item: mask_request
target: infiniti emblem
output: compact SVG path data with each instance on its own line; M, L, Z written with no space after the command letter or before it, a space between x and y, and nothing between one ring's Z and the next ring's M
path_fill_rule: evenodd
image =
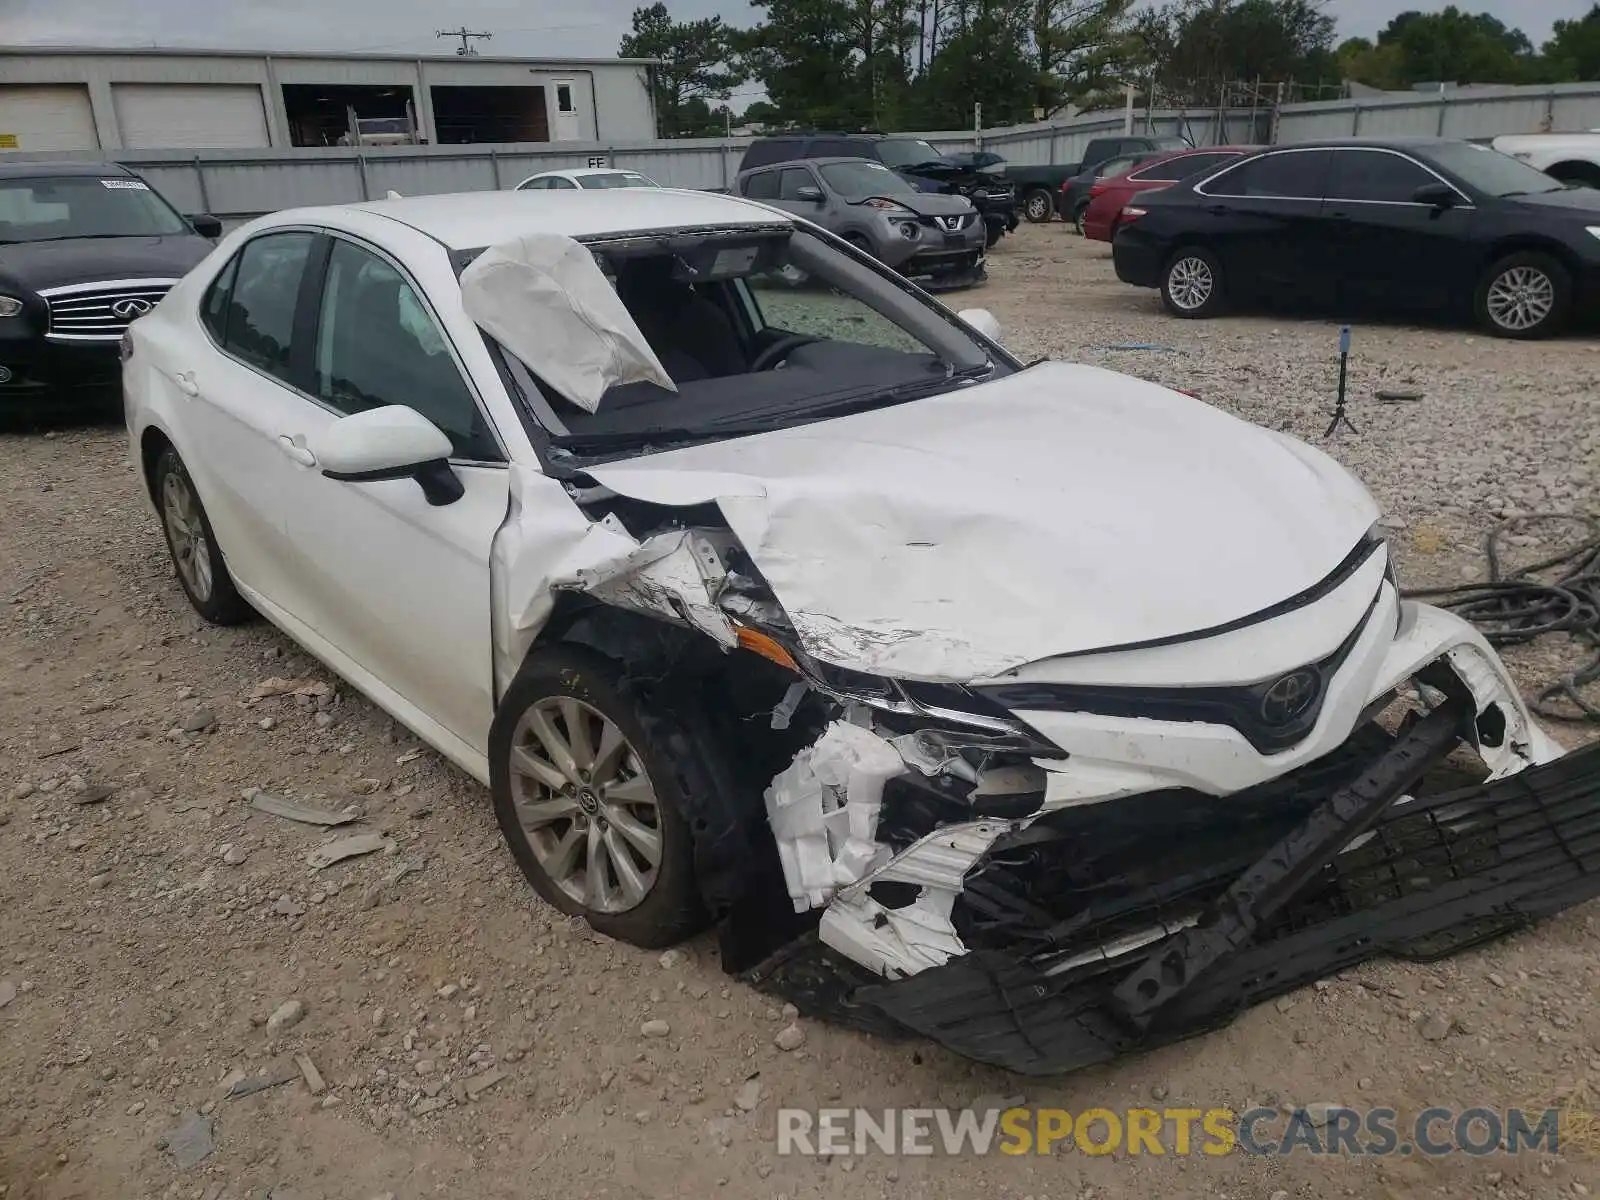
M1272 727L1284 726L1305 714L1315 701L1318 691L1318 676L1307 668L1286 675L1275 681L1263 696L1260 706L1260 716L1264 723Z
M110 309L114 315L128 321L149 313L155 307L152 301L138 297L127 297L113 302Z

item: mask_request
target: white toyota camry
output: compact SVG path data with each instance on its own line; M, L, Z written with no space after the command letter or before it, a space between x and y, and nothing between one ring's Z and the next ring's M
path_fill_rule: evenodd
M130 445L190 602L218 624L262 615L489 788L510 852L543 898L614 936L658 947L717 923L726 967L822 1016L933 1037L968 1055L1025 1072L1058 1071L1217 1025L1239 1008L1376 953L1440 955L1600 891L1591 849L1600 782L1595 751L1567 754L1538 727L1485 639L1447 613L1401 599L1368 492L1322 452L1162 387L1089 366L1015 360L987 312L956 313L807 222L738 198L659 188L450 195L281 212L235 231L124 338L123 371Z

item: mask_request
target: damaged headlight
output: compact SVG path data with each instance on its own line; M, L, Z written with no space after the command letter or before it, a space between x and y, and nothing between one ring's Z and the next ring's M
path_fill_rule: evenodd
M882 724L909 732L927 733L936 730L942 743L952 749L963 746L991 751L1013 751L1041 757L1065 757L1064 752L1003 707L961 685L901 681L842 668L806 657L801 658L802 671L813 688L845 704L859 704L873 710Z

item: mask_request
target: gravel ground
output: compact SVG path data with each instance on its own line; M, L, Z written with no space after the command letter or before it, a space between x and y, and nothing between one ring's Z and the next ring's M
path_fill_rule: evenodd
M1017 1080L919 1044L890 1044L801 1020L799 1047L783 1013L721 975L709 938L664 956L600 940L535 901L503 850L484 793L262 624L224 632L204 627L184 604L114 427L0 437L0 933L0 1196L26 1197L342 1198L587 1196L916 1197L1089 1200L1111 1197L1569 1197L1600 1186L1592 1157L1318 1159L1057 1154L1044 1157L804 1159L774 1153L776 1105L962 1106L1001 1095L1064 1108L1335 1103L1397 1107L1588 1103L1589 1075L1600 1077L1600 934L1592 905L1522 935L1432 966L1372 964L1248 1013L1224 1032L1050 1083ZM1325 443L1365 478L1388 511L1407 578L1450 583L1479 570L1476 544L1495 516L1516 510L1594 508L1600 464L1599 345L1587 340L1511 345L1457 329L1359 328L1351 368L1351 415L1360 430ZM1020 353L1086 359L1185 387L1247 418L1317 440L1327 422L1337 368L1334 324L1253 316L1192 325L1163 317L1156 296L1117 285L1105 250L1056 227L1025 227L992 256L992 283L955 301L990 306ZM363 823L329 832L260 812L245 797L255 789L331 806L360 805ZM382 834L384 850L317 870L305 858L321 841L353 832ZM1551 643L1511 658L1527 690L1575 659L1573 647ZM179 1166L186 1139L164 1134L207 1122L213 1148L196 1166ZM1377 387L1420 391L1422 399L1387 405L1372 398ZM321 683L286 696L269 679ZM1164 350L1108 350L1128 341L1162 343ZM1566 726L1556 732L1571 746L1589 732Z

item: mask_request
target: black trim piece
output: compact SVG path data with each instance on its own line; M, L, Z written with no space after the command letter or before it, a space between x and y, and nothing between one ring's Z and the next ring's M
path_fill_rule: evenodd
M291 330L289 377L285 382L308 395L316 396L315 363L326 275L333 247L333 238L326 233L313 234L313 241L303 268Z
M338 482L359 483L390 481L410 478L416 480L429 504L436 507L447 505L461 499L465 492L464 485L451 468L448 459L437 459L414 465L357 472L341 472L324 468L322 474L327 478Z
M1430 713L1351 783L1340 790L1243 873L1213 904L1200 925L1168 939L1113 990L1110 1005L1119 1017L1140 1031L1146 1030L1165 1006L1174 1002L1218 962L1253 940L1259 927L1299 893L1340 849L1368 829L1401 794L1417 784L1430 767L1457 744L1463 717L1471 716L1470 709L1450 705Z
M1371 620L1380 593L1376 593L1360 621L1335 651L1321 660L1253 683L1218 687L1127 687L1026 682L978 686L971 689L1010 712L1031 711L1081 712L1104 716L1222 725L1235 729L1262 755L1283 751L1301 742L1314 729L1328 694L1329 686ZM1295 688L1293 704L1275 699L1274 695L1281 688Z
M1241 941L1227 943L1208 969L1165 1000L1144 1029L1119 1020L1111 994L1137 957L1110 958L1072 972L1049 972L1047 961L1025 948L984 947L900 981L859 987L839 995L806 996L823 1014L865 1028L878 1015L973 1059L1032 1076L1059 1074L1220 1028L1244 1009L1382 954L1428 961L1458 952L1600 895L1600 743L1499 781L1410 800L1383 813L1362 845L1336 854L1268 919L1257 921ZM1269 854L1261 870L1303 875L1303 864L1273 863ZM1153 958L1178 941L1177 933L1163 941Z

